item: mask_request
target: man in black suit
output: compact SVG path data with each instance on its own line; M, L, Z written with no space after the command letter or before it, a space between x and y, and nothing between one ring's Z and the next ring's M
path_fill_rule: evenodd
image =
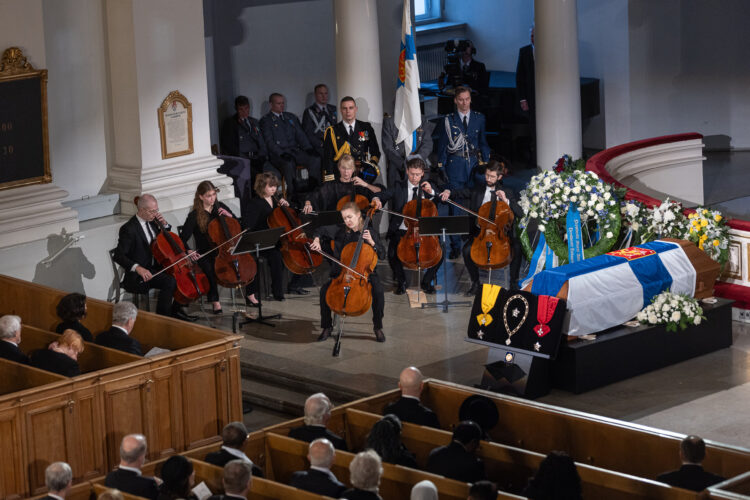
M121 443L120 450L121 461L118 468L108 474L105 479L105 487L114 488L126 493L154 500L159 496L159 487L161 480L157 478L141 476L141 468L146 460L147 446L145 436L138 434L125 435Z
M21 341L21 334L22 326L20 317L15 315L5 315L0 318L0 358L28 365L30 361L28 356L22 352L18 346Z
M159 211L156 198L149 194L144 194L139 197L137 204L137 213L121 226L119 232L118 244L114 254L115 261L127 271L123 281L124 288L130 293L145 293L152 288L160 289L159 293L156 312L163 315L172 315L177 318L187 320L188 318L181 310L178 303L173 308L173 295L176 288L176 281L169 273L163 273L157 276L152 276L162 268L155 260L150 249L151 242L155 239L160 230L154 221L158 220L168 231L169 226Z
M334 105L328 104L329 98L329 92L328 87L324 84L319 84L314 87L314 96L315 102L305 109L302 120L302 126L313 148L319 157L323 158L323 144L324 134L327 128L337 123L337 111Z
M380 151L374 130L369 122L357 120L357 106L353 97L346 96L340 100L340 108L342 121L326 130L324 137L324 154L322 164L324 180L328 181L338 179L337 163L343 154L349 154L354 157L356 166L361 169L361 162L365 161L377 165L380 157Z
M252 475L258 477L263 477L261 469L255 465L249 457L245 454L243 450L248 434L248 430L242 422L231 422L222 429L222 443L221 450L207 454L204 460L207 462L220 467L224 467L230 461L238 459L250 464L252 471Z
M319 183L321 178L320 158L316 155L297 117L293 114L285 111L286 103L285 97L278 93L272 93L269 98L270 111L260 119L261 132L265 141L271 163L285 177L288 197L295 191L294 181L296 177L296 165L304 165L307 169L310 178Z
M130 336L137 317L138 311L134 304L126 301L124 301L114 304L112 314L112 327L108 330L97 334L95 341L96 344L134 354L139 356L143 356L142 348L138 341Z
M449 197L468 198L470 211L478 212L482 205L493 200L505 202L513 212L514 220L523 218L523 211L518 202L518 198L513 190L502 186L502 176L508 170L507 161L502 159L491 159L486 167L484 175L485 179L485 185L476 185L471 189L461 189L453 191L446 190L441 193L440 198L444 200ZM478 265L471 259L471 246L479 232L477 224L472 224L472 229L468 240L464 243L462 251L465 265L472 282L471 286L465 295L474 297L480 290ZM509 240L511 253L510 272L510 289L518 289L518 282L522 257L520 244L511 226L507 232ZM498 228L502 231L506 228Z
M435 125L422 115L421 125L416 131L416 144L412 147L413 151L406 151L405 141L396 142L398 131L393 116L386 115L383 123L381 139L384 154L388 160L388 186L392 187L397 181L404 180L407 160L417 157L420 157L429 168L429 157L433 150L433 144L432 135Z
M702 466L702 462L705 457L705 443L702 438L694 435L688 435L682 441L680 447L680 458L682 462L680 469L662 474L657 477L657 481L663 482L673 486L699 492L715 484L725 480L725 478L715 474L705 471Z
M72 486L72 469L66 462L54 462L45 469L45 484L48 490L48 494L40 500L64 500L69 493Z
M305 471L298 471L293 474L289 484L293 487L321 495L335 498L339 498L341 494L347 487L337 479L330 469L335 456L335 450L333 445L328 439L320 438L313 441L309 446L308 459L311 465L309 469Z
M530 149L531 155L529 168L536 168L535 147L535 67L534 36L535 29L533 25L530 29L530 44L522 47L519 50L516 73L516 89L521 111L527 117L530 127L531 142Z
M426 167L425 162L420 158L412 158L407 163L406 170L407 178L396 182L380 195L381 203L390 202L390 210L401 213L408 202L415 200L417 196L428 200L437 197L437 187L431 182L424 180L424 175ZM402 238L406 234L407 230L404 219L392 215L389 220L389 226L387 236L389 241L388 248L388 260L396 284L395 295L403 295L406 291L406 277L402 263L397 254L398 246ZM424 270L421 283L421 287L424 292L430 294L436 293L433 281L443 259L441 258L440 262L432 267Z
M294 439L311 442L319 438L324 438L329 440L336 449L347 451L347 447L344 439L327 429L326 425L330 418L331 414L332 405L328 397L322 393L316 393L307 398L304 408L304 425L290 430L289 437Z
M418 425L427 426L440 429L440 425L437 417L433 411L421 404L420 398L423 387L423 377L419 369L413 366L406 368L401 372L398 385L401 390L401 397L396 401L386 406L383 411L383 415L392 414L398 416L400 420Z
M485 479L485 471L483 461L475 455L475 450L479 447L482 431L478 424L472 421L461 421L454 430L452 442L448 445L436 448L431 451L428 458L426 471L464 482L473 483Z
M213 495L207 500L227 500L240 499L245 500L251 487L253 474L252 475L251 464L240 459L230 460L224 467L222 483L224 488L224 494Z

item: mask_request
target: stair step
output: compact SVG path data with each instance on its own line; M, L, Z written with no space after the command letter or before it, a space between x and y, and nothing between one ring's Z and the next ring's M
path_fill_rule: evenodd
M303 415L304 407L304 403L307 395L287 388L246 377L243 373L241 384L243 397L243 401L249 403L255 407L260 407L286 414L291 418L295 418Z

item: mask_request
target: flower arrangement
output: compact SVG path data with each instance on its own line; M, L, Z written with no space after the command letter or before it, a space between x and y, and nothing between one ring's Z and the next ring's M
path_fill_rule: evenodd
M632 246L647 242L643 237L650 223L651 212L645 204L636 200L628 200L620 202L620 210L622 222L622 227L621 248Z
M646 239L643 241L649 241L650 239L667 237L680 239L684 237L688 224L687 219L683 213L681 204L668 198L657 207L651 212L650 223L645 235Z
M677 332L678 328L682 331L691 325L699 325L702 321L706 319L703 315L703 311L696 299L684 294L675 294L669 291L665 291L654 297L651 304L637 314L636 319L642 324L654 325L659 324L666 324L666 331Z
M721 213L717 211L699 207L696 211L688 215L688 228L682 237L696 243L700 249L704 250L708 256L723 266L728 261L729 229Z

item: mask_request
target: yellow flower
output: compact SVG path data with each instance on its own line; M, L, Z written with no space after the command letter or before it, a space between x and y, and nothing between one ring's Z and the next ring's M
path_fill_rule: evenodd
M716 215L715 215L714 219L716 222L720 222L722 220L722 216L718 214Z
M697 214L693 212L694 213L690 213L688 217L689 219L693 219L698 216L697 215Z
M720 241L718 239L714 239L713 242L713 246L718 247L720 245Z
M708 220L704 219L702 219L701 222L701 226L704 227L708 226Z
M703 250L704 248L703 242L701 240L698 245L700 250Z
M709 212L708 211L708 210L704 209L702 212L702 213L705 217L706 214L707 216Z
M695 230L695 228L693 227L690 228L690 233L693 233Z

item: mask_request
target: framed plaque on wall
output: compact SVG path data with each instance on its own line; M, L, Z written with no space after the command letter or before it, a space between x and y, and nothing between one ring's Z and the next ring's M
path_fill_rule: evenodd
M10 47L4 51L0 60L0 190L30 184L51 182L49 151L47 105L47 70L35 70L18 47Z
M178 156L191 154L194 152L193 147L192 120L192 106L185 96L176 90L171 92L163 101L158 109L158 115L161 143L162 158L166 159Z

